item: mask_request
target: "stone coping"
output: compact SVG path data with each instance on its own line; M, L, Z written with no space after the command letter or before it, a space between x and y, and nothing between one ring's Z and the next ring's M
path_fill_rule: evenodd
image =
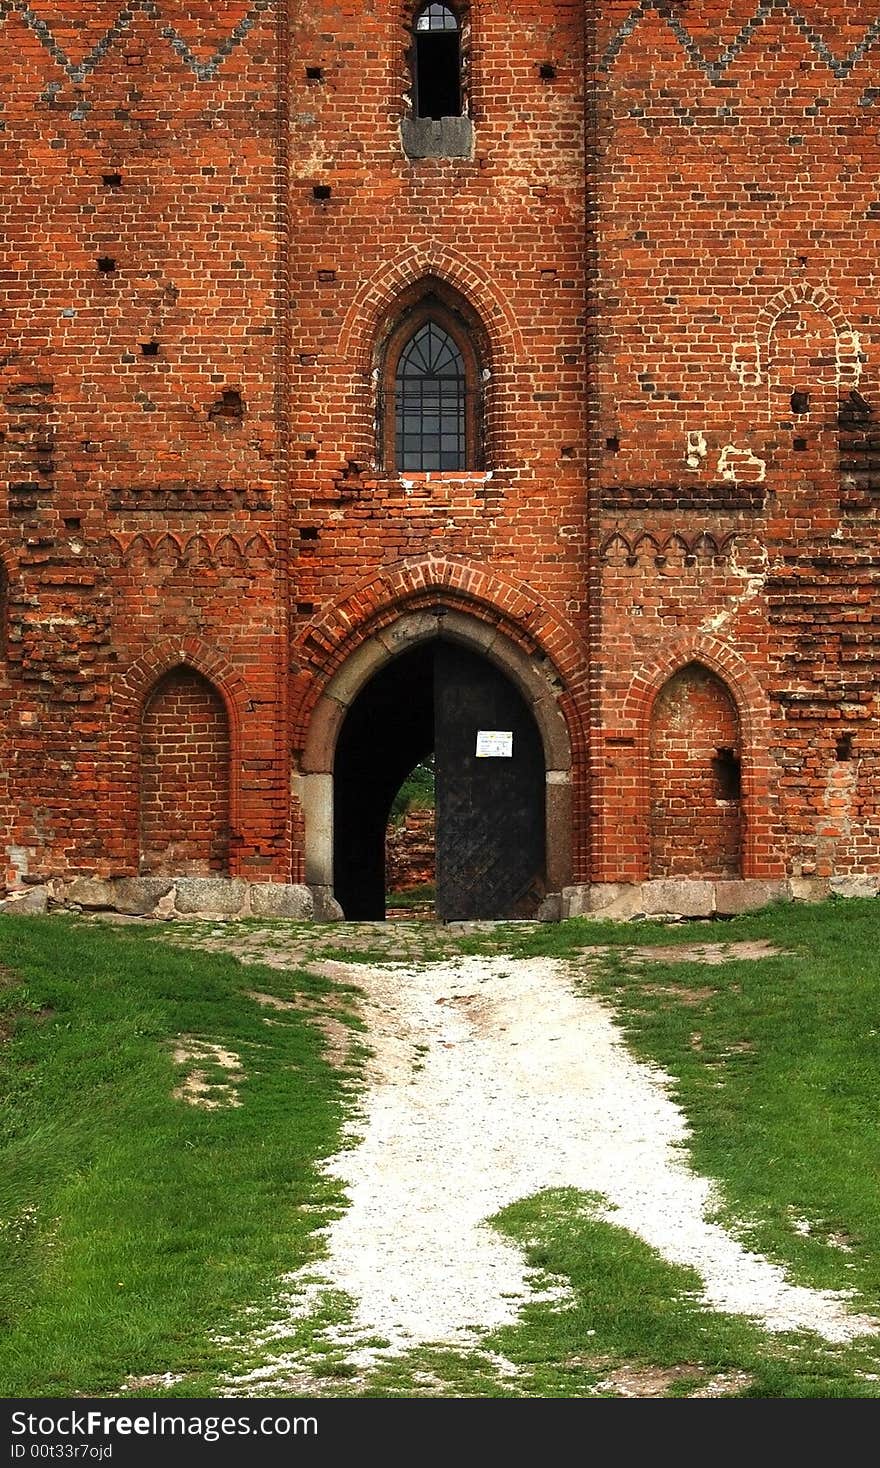
M832 895L844 897L876 897L880 891L880 874L823 878L755 879L722 880L687 878L656 879L634 884L601 883L563 888L561 908L561 917L589 916L627 919L637 917L724 917L761 908L775 902L820 901Z
M228 877L147 877L112 878L78 877L70 880L54 879L41 886L33 886L11 893L0 905L0 911L47 911L50 906L93 911L110 911L126 915L168 919L181 918L282 918L299 921L342 921L343 913L328 889L297 884L251 882Z
M237 918L287 919L294 921L344 921L344 913L327 886L257 882L222 877L136 877L114 878L79 877L68 880L58 878L10 892L0 904L0 912L40 913L53 908L116 912L124 915L166 919ZM879 874L822 878L714 880L665 878L634 884L599 883L568 887L544 900L537 918L548 921L583 916L625 919L644 917L725 917L764 907L774 902L820 901L830 896L871 898L880 895Z

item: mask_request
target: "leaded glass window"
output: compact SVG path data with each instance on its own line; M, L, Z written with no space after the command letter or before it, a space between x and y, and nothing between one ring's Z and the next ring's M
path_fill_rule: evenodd
M404 347L399 358L395 378L395 460L399 471L458 471L466 468L466 370L462 354L452 337L436 321L428 320L418 328Z
M416 31L458 31L458 22L456 16L448 6L438 3L430 3L419 14L416 26Z

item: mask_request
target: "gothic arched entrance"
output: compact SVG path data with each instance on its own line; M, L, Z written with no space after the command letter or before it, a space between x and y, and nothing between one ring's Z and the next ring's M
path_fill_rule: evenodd
M436 810L437 915L442 919L535 917L546 894L570 883L570 753L566 726L545 667L515 646L502 633L458 612L408 615L360 647L332 679L314 712L299 785L305 816L307 881L331 888L347 918L365 920L385 916L385 838L391 804L403 780L416 764L434 755Z

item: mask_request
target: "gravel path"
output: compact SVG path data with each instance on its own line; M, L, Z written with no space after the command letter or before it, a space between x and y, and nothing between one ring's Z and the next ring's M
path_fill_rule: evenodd
M703 1277L705 1302L717 1309L752 1316L773 1331L810 1330L835 1343L880 1330L878 1322L848 1313L841 1294L791 1285L780 1268L746 1249L709 1218L713 1203L711 1185L690 1170L685 1149L687 1129L662 1073L632 1059L603 1004L573 991L568 965L560 961L469 958L407 970L357 968L357 981L368 993L373 1078L356 1129L361 1142L332 1160L329 1170L344 1181L352 1206L327 1231L328 1256L321 1267L324 1286L345 1291L357 1304L349 1358L366 1364L377 1353L358 1344L380 1335L395 1353L421 1343L472 1343L473 1333L514 1322L524 1300L535 1297L520 1248L484 1222L508 1203L552 1187L571 1187L604 1195L608 1220L638 1236L673 1263L691 1266ZM319 1291L312 1270L290 1279L292 1314L307 1312Z

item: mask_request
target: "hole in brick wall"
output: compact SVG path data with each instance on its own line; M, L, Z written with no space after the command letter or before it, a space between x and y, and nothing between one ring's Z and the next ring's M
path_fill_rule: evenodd
M236 389L224 389L209 410L208 416L210 420L224 420L241 421L245 412L245 406L240 391Z
M156 357L159 353L159 343L155 341L145 342L140 344L140 349L143 356L148 357Z
M102 182L103 186L113 189L121 188L122 184L122 177L120 173L107 173L102 175Z
M68 517L64 519L64 524L66 529L72 531L79 530L81 527L81 518L77 516L73 517Z
M607 451L615 453L619 451L620 445L619 437L617 435L606 438L605 444Z
M732 748L718 748L712 763L718 789L718 798L724 800L739 800L741 796L741 762Z
M323 81L323 68L319 66L306 66L306 78L310 81Z
M304 457L308 461L314 461L317 456L317 450L314 448L306 448Z
M561 448L560 455L563 460L570 460L574 458L575 450L573 445L566 445Z
M542 62L539 67L539 75L542 80L554 80L557 75L556 66L550 62Z
M318 185L314 185L312 191L314 200L323 201L328 200L331 196L332 190L329 185L322 184Z
M319 534L317 527L302 527L300 530L300 538L303 540L317 540Z
M845 762L853 759L854 751L853 746L854 736L850 731L837 738L835 745L835 756L837 761Z
M296 604L296 610L298 615L311 615L315 609L315 605L310 602L301 602Z
M793 441L793 449L799 452L806 451L808 446L807 440L802 437L795 437Z
M113 257L103 256L97 259L98 272L106 274L113 273L117 270L117 262Z
M810 409L810 392L802 390L795 390L791 395L791 408L793 413L799 415L808 413Z

